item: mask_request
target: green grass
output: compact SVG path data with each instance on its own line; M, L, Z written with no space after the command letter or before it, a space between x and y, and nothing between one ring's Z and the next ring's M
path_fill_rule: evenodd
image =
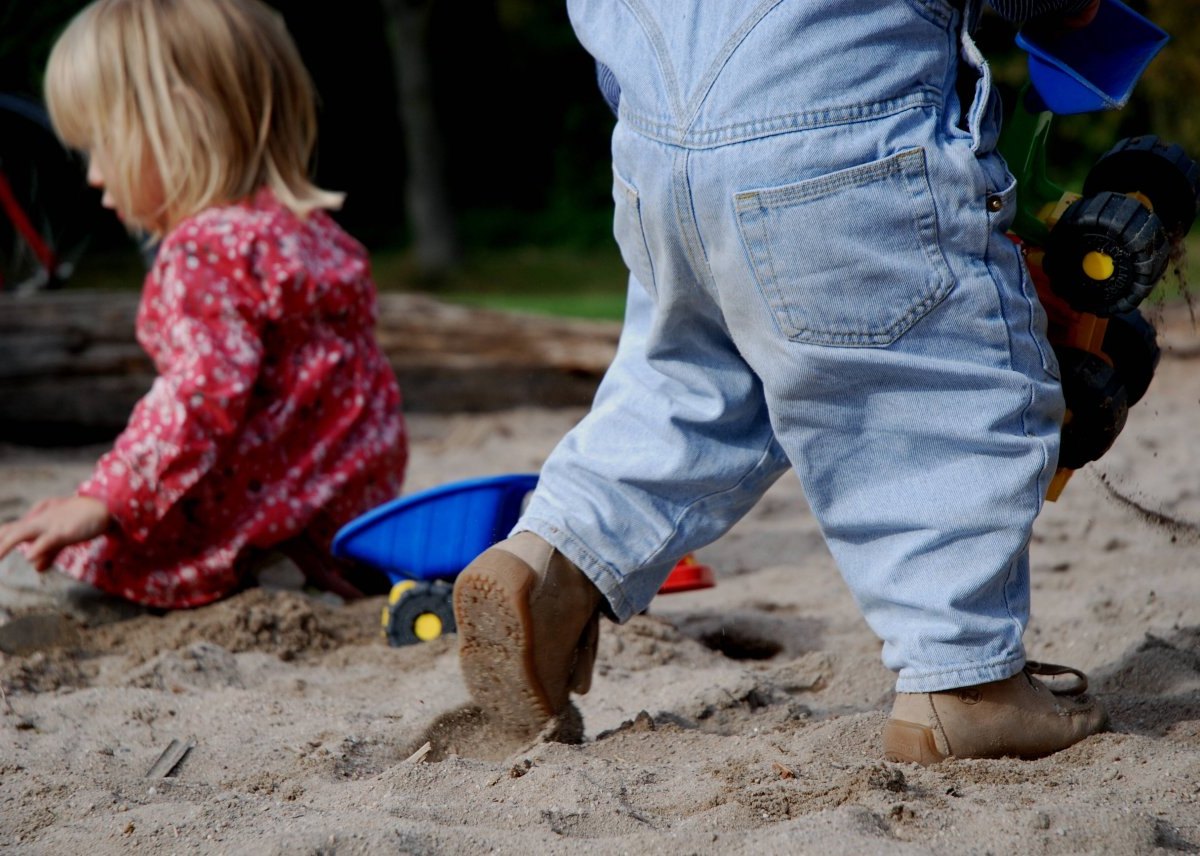
M471 251L458 271L436 283L422 282L410 253L400 250L379 250L372 253L375 278L382 291L422 291L448 301L489 308L583 318L619 320L623 316L627 275L616 248L575 249L562 247L523 247L511 249ZM68 287L125 290L140 288L145 272L135 246L127 249L85 254ZM1165 303L1184 299L1184 288L1189 295L1200 296L1200 224L1185 240L1186 255L1182 278L1169 273L1148 300L1152 303Z
M414 291L427 293L448 301L496 309L595 319L619 319L623 318L627 273L615 247L585 249L524 247L504 250L480 250L469 252L459 270L436 282L423 281L409 251L384 249L372 252L373 271L380 291ZM146 270L133 242L127 247L85 253L68 285L69 289L136 290L142 285Z
M437 282L422 282L410 254L402 251L380 250L372 254L375 277L380 289L386 291L421 291L449 301L491 308L595 319L619 319L623 316L627 274L616 248L519 247L501 250L476 250L469 253L458 271Z
M382 290L426 291L445 300L497 309L597 319L620 319L623 315L627 274L616 248L584 249L526 247L514 249L471 252L460 271L437 285L421 286L410 255L396 250L373 253L376 276ZM1200 297L1200 223L1184 241L1185 255L1180 277L1167 273L1148 300L1154 305L1185 299L1185 293Z

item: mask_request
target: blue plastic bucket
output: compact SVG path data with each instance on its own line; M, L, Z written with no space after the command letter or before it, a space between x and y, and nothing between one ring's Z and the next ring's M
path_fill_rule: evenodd
M1018 33L1017 44L1028 53L1030 81L1048 110L1062 115L1121 108L1126 104L1136 83L1149 63L1170 38L1167 33L1117 0L1102 0L1095 19L1084 28L1033 31L1028 28Z

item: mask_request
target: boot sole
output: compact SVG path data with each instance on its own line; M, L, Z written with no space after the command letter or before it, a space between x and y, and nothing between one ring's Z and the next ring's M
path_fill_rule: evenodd
M521 559L497 549L482 555L461 572L455 584L453 599L459 639L459 659L464 681L474 701L506 731L528 737L536 735L556 714L536 674L533 652L533 631L528 597L536 581L535 573Z

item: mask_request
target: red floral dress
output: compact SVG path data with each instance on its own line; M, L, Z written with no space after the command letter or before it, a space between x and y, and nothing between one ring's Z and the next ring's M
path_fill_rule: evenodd
M55 563L66 572L111 593L154 607L189 607L211 602L237 589L254 554L301 536L325 550L339 526L398 494L408 453L397 382L373 336L377 301L365 250L321 211L300 219L262 190L252 201L208 209L181 223L164 239L145 283L137 320L138 341L154 361L159 377L133 411L127 427L78 492L105 502L115 524L106 535L63 549Z

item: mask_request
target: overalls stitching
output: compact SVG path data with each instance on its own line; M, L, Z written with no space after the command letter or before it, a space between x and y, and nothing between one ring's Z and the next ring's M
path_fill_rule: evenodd
M644 32L650 41L659 64L671 103L671 109L676 121L680 120L684 112L678 79L669 55L661 30L641 0L622 0L641 25ZM622 99L620 103L623 107L627 99Z
M759 6L752 11L728 40L710 67L698 88L691 102L686 109L687 116L685 121L681 123L684 136L688 134L700 111L712 87L738 48L753 30L782 0L762 0Z
M794 131L847 124L878 119L916 108L938 107L942 102L942 92L934 87L924 86L903 96L863 105L830 108L787 114L700 131L685 131L674 125L670 125L633 112L623 100L619 109L621 120L650 139L660 142L692 148L712 148Z

